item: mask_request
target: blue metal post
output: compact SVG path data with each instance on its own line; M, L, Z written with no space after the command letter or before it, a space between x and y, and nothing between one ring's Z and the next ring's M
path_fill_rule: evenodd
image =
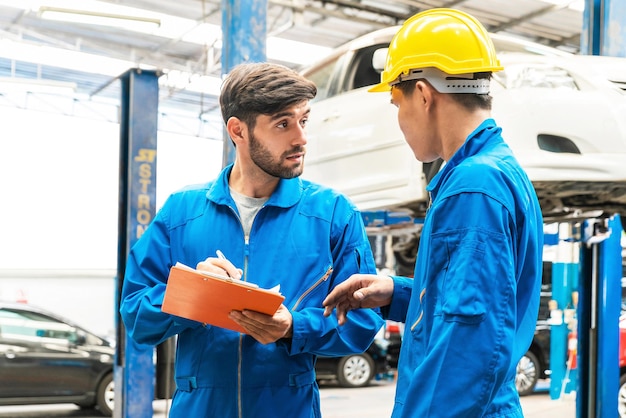
M598 272L598 369L602 373L598 373L597 396L597 417L613 417L617 408L619 381L619 319L621 308L621 280L622 274L621 241L621 233L622 229L619 215L615 215L607 224L611 235L599 245L600 254Z
M600 55L622 57L626 57L626 3L622 0L587 0L585 4L585 9L583 13L583 26L581 34L581 53L589 55Z
M578 287L579 263L579 244L575 239L574 225L567 223L559 224L558 240L555 259L552 265L552 297L550 309L551 313L550 320L551 325L550 344L550 399L559 399L563 393L569 393L573 388L577 373L572 368L572 363L568 357L568 336L570 332L576 330L575 315L567 314L575 312L575 303L573 295Z
M156 209L156 164L158 101L158 76L157 72L132 69L120 76L122 88L120 134L120 184L118 226L119 230L118 251L116 312L119 311L121 291L128 252L132 246L140 237L154 217ZM136 344L127 334L119 315L116 313L116 332L117 342L115 370L115 400L114 417L153 418L152 402L154 398L154 366L153 361L154 347Z
M267 12L267 0L222 0L222 37L223 41L222 52L222 75L228 74L232 68L239 64L249 62L266 62ZM229 164L235 160L235 148L224 130L223 167Z
M610 218L586 221L583 230L583 248L581 252L581 275L579 318L579 354L580 358L579 387L577 394L577 416L588 418L612 418L617 416L617 409L619 378L619 360L618 356L619 338L619 319L621 303L621 226L619 215Z

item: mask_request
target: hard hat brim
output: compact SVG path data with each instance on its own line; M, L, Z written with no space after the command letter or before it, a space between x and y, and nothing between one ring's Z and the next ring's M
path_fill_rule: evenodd
M391 86L389 83L385 82L381 82L381 83L375 85L368 89L368 92L387 92L391 91Z

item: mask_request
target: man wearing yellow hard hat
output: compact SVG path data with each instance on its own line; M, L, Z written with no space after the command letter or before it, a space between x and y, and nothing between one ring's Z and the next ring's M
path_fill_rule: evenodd
M406 21L391 42L381 82L370 91L390 91L392 104L397 107L399 125L417 160L427 163L441 157L446 163L427 187L432 201L424 222L413 279L397 276L355 275L337 287L324 301L326 316L336 308L340 324L349 321L348 310L367 307L381 307L385 318L406 323L399 362L396 395L393 417L463 417L523 417L515 382L516 365L532 342L538 311L542 269L543 219L533 186L501 136L501 130L491 116L490 80L492 72L502 70L492 42L485 29L474 17L454 9L432 9L417 14Z

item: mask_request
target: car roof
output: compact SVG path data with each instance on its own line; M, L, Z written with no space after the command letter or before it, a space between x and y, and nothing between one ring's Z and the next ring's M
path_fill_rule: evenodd
M97 335L72 321L72 320L42 308L32 305L24 303L14 302L8 302L0 301L0 309L15 310L30 312L48 316L52 318L65 323L71 326L82 330L91 334Z
M548 46L516 37L499 33L490 33L498 54L507 53L522 53L543 56L548 56L569 57L575 55L574 54ZM306 73L332 60L338 56L345 54L347 51L360 49L372 45L389 43L402 26L391 26L368 33L346 43L336 48L323 59L303 68L302 72Z

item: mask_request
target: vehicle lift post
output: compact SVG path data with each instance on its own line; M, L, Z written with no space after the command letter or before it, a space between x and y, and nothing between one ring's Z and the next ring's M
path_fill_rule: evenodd
M619 320L621 301L621 226L619 215L608 218L597 218L585 220L581 226L570 223L559 223L557 251L552 270L552 297L550 309L551 334L550 353L550 399L559 399L563 394L576 390L576 413L578 418L615 418L617 414L619 375L618 347L619 343ZM574 330L577 337L574 348L570 337Z
M149 418L153 417L154 381L155 372L153 362L154 347L135 343L128 335L119 315L120 300L127 257L131 247L139 238L155 215L156 201L156 183L158 100L158 72L132 69L120 76L122 92L120 130L120 164L118 226L118 261L116 283L115 323L116 327L116 351L114 372L115 396L114 417Z
M267 24L267 10L268 0L222 0L222 37L223 41L221 64L222 77L224 77L237 65L248 62L266 62ZM224 167L234 162L235 158L235 149L224 126L223 131L223 139L222 166Z
M578 323L578 349L579 379L576 408L577 418L614 418L618 416L617 408L619 385L619 320L621 305L621 289L622 261L621 234L622 228L619 215L615 215L609 218L591 219L584 222L581 231L580 283L579 290Z

